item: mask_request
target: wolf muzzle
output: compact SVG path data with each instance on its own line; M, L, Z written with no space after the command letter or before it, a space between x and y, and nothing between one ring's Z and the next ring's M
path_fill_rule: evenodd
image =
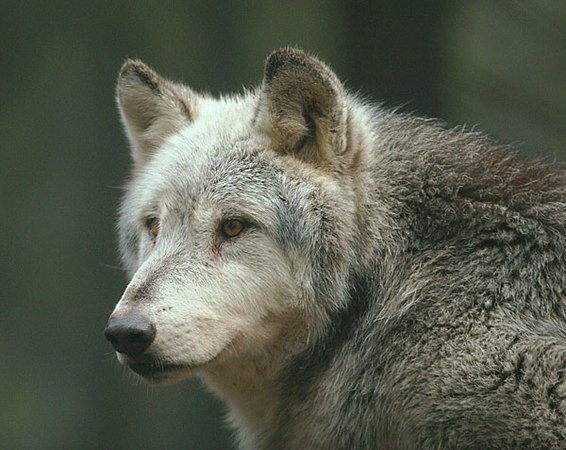
M105 329L104 335L110 342L116 351L131 356L139 356L150 346L155 337L156 331L154 325L145 317L138 315L129 315L124 317L113 317L111 316Z

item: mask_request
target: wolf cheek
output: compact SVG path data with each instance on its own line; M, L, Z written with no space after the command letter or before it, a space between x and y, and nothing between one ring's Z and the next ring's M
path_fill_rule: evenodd
M118 360L152 384L166 384L180 380L205 367L221 364L239 354L265 352L264 343L271 341L273 333L278 333L280 326L269 318L279 315L288 308L287 304L297 296L285 257L281 252L275 249L270 239L257 230L245 232L241 220L231 219L223 223L226 242L216 250L213 236L203 252L187 244L185 250L178 245L170 247L164 240L190 243L193 239L182 229L173 238L171 230L160 232L158 239L162 239L137 270L109 321L105 334L118 353Z

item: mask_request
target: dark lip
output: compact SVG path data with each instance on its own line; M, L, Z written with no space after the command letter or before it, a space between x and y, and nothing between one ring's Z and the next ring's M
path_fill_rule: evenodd
M188 369L188 366L179 365L163 363L158 363L132 362L127 365L130 369L139 375L152 378L162 376L172 372L184 369Z
M153 381L158 382L166 380L169 376L171 374L177 371L189 371L193 372L203 367L213 363L221 356L222 352L221 352L206 363L192 365L182 364L174 364L159 360L155 355L143 355L135 359L133 358L128 358L123 364L130 368L134 372L150 382Z

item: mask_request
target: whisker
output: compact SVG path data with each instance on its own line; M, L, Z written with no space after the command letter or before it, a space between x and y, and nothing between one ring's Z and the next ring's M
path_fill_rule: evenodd
M125 271L122 267L105 263L99 263L100 265L110 269L117 270L123 272Z

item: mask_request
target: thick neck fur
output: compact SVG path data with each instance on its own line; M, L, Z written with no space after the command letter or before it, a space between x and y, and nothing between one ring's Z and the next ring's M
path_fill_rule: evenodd
M372 306L367 300L375 297L379 269L375 268L370 278L352 274L352 286L346 308L333 313L315 339L309 339L306 334L298 331L302 329L300 319L295 318L290 328L285 328L276 340L280 345L247 357L240 356L232 360L220 362L205 370L204 378L210 388L229 405L228 420L233 429L237 430L240 448L249 449L274 448L300 448L300 443L314 442L308 422L299 418L309 414L302 406L305 398L313 393L308 391L325 377L325 373L333 364L333 359L344 343L350 340L364 313Z
M285 408L283 401L285 394L281 388L289 364L297 354L304 352L306 348L313 346L316 341L303 313L299 313L278 324L276 328L265 330L265 341L270 344L262 348L256 348L253 353L222 359L207 368L203 375L210 388L230 406L228 420L232 427L237 430L241 448L251 449L256 448L263 448L274 432L274 424L280 422L281 413Z
M276 410L280 402L276 386L277 371L273 362L261 357L247 359L241 358L226 365L218 365L207 370L205 380L215 393L227 403L230 408L228 420L232 428L237 430L241 448L258 448L258 443L262 441L262 437L271 427L276 415Z

